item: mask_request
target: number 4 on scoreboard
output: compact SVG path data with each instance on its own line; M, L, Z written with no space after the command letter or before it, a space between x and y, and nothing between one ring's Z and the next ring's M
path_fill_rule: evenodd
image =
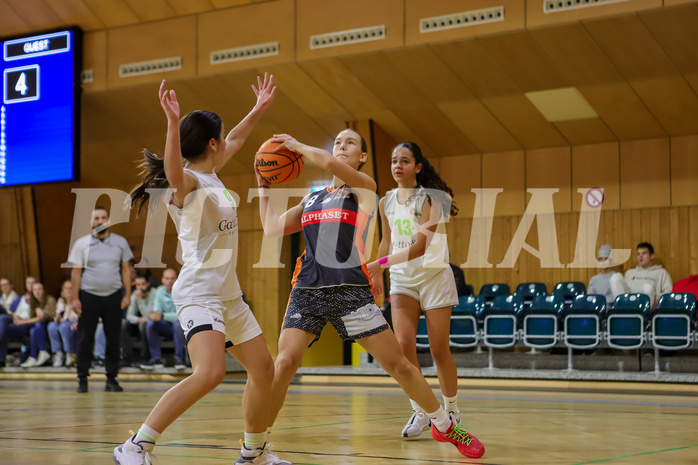
M3 99L6 104L37 100L39 99L39 65L33 65L24 67L8 69L4 71L4 94Z

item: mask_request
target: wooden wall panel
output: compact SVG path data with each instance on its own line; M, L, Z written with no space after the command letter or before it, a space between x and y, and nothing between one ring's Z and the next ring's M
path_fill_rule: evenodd
M657 207L669 206L671 202L670 169L670 154L669 139L653 139L653 140L621 142L620 151L621 209Z
M65 24L53 10L47 6L43 0L5 0L27 26L33 30L42 30L63 27ZM3 35L6 35L3 30Z
M523 214L525 207L525 177L520 175L525 171L524 151L514 151L510 152L486 154L482 155L482 188L504 189L497 197L495 216L506 216Z
M466 218L472 218L474 213L476 199L476 195L470 191L481 187L482 155L465 155L456 157L442 157L438 159L440 165L439 172L442 178L453 191L454 195L454 201L459 209L458 216L450 220Z
M635 0L627 2L611 3L592 7L568 10L552 13L545 14L543 8L545 0L526 0L526 23L528 28L579 21L584 19L604 17L648 9L662 7L663 0Z
M619 140L640 139L651 137L662 137L668 135L634 90L628 83L619 81L614 83L580 88L580 92L596 111L600 118Z
M525 4L518 0L502 0L495 3L504 7L504 20L495 22L423 33L420 32L420 23L422 19L488 8L494 6L491 0L472 0L465 2L458 0L434 0L427 2L420 0L405 0L405 42L408 46L412 45L485 35L525 28Z
M578 189L586 189L597 187L604 189L604 201L602 207L604 211L620 209L620 170L619 143L613 143L599 144L576 146L572 148L572 208L574 212L579 212L584 201L582 194L578 193Z
M567 147L531 150L526 151L526 167L525 171L526 181L526 189L533 188L558 188L559 192L553 195L554 213L571 212L571 185L572 181L571 156L571 149Z
M69 25L78 25L85 31L96 31L105 27L102 22L82 0L65 0L57 2L46 2L47 5L54 11L56 15L60 17L64 24Z
M0 190L0 211L3 213L0 216L0 254L3 258L0 261L0 277L6 277L12 280L15 291L19 294L24 293L24 281L25 273L23 255L21 252L21 245L20 230L18 220L16 188L5 188Z
M93 82L81 84L84 92L101 91L106 89L107 85L107 31L90 32L83 35L83 70L93 70Z
M521 145L479 100L469 100L467 101L456 101L439 104L438 107L450 120L475 146L482 153L509 151L522 149Z
M171 80L192 77L196 75L196 17L185 17L151 24L138 25L110 30L108 37L108 87L113 88L148 83L158 83L163 79ZM148 74L122 78L119 77L119 66L123 64L167 58L175 56L182 56L182 69L159 73Z
M88 6L93 13L109 28L123 26L137 23L138 19L127 3L122 0L116 0L108 2L101 0L83 0Z
M287 19L294 16L294 0L279 0L198 15L198 75L205 75L239 70L254 67L263 68L270 65L293 62L295 58L295 37L294 24ZM212 51L279 41L279 55L217 64L210 64L210 55ZM234 31L231 35L225 31Z
M370 0L354 0L351 7L352 14L342 14L338 12L336 4L322 0L296 0L296 34L297 60L301 61L318 58L339 56L399 47L404 45L404 24L403 20L404 10L403 0L385 0L378 2ZM386 34L384 39L339 46L310 50L310 40L311 36L380 25L386 25Z
M620 267L623 272L636 266L635 247L639 242L646 241L654 244L656 261L666 268L674 282L698 272L698 252L696 226L698 219L698 207L665 207L628 210L602 211L596 248L603 244L610 244L617 249L630 249L630 259ZM523 250L513 267L497 267L507 251L520 220L518 216L494 218L492 237L489 247L490 262L494 267L464 269L466 280L477 292L483 284L500 282L507 283L513 290L520 282L543 281L549 290L559 281L580 281L588 285L589 279L599 271L595 268L543 268L536 257ZM579 221L578 213L556 214L556 229L561 263L565 266L572 261L575 251L577 230ZM461 264L466 261L472 224L470 220L458 219L448 224L447 230L452 263ZM526 241L533 247L538 248L535 223Z
M531 34L526 31L521 31L500 35L496 35L478 39L494 59L501 65L524 92L532 92L560 88L571 87L570 82L535 40Z
M698 205L698 184L696 181L696 174L698 171L698 135L690 135L692 136L675 137L671 138L671 198L672 206L691 206Z
M484 104L492 114L507 127L514 137L526 148L536 148L562 146L568 143L560 133L545 118L523 94L505 97L482 99Z
M597 142L609 142L617 140L616 136L612 133L606 124L599 118L586 118L586 119L562 121L553 123L555 127L565 138L571 145L580 145Z

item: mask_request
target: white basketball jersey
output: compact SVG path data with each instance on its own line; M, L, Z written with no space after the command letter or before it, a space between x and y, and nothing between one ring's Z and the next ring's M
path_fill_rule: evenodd
M407 248L416 243L419 224L422 222L421 214L424 203L427 199L427 192L421 186L416 194L407 199L404 205L397 200L398 189L389 190L386 194L384 204L384 210L390 226L391 232L392 249L393 253ZM447 267L449 262L449 255L444 223L440 221L424 255L403 263L390 266L391 277L403 277L413 279L417 279ZM437 204L432 203L432 208L441 209Z
M184 168L198 179L198 187L186 197L183 208L179 208L172 203L172 191L168 192L166 196L167 207L176 227L181 248L183 265L172 292L173 302L177 304L215 300L232 300L242 295L236 272L238 241L238 229L237 206L235 200L215 174L207 174Z

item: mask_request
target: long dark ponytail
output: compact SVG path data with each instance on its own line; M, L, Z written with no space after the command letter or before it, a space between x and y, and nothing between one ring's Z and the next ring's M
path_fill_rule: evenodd
M222 121L219 115L210 111L196 110L184 116L179 122L180 138L180 147L183 158L188 161L194 161L203 156L211 139L219 140L222 127ZM137 212L140 214L150 196L146 189L164 189L169 187L164 168L164 159L143 148L144 159L138 163L139 176L142 180L140 185L133 189L131 193L131 205L137 207ZM158 199L152 197L150 205L154 208Z
M422 153L421 149L416 143L410 142L404 142L397 145L393 150L403 147L409 150L412 154L415 160L415 165L422 164L421 172L417 173L416 180L418 185L425 188L441 190L449 196L448 198L437 199L443 206L445 210L446 205L450 205L450 216L456 216L459 210L453 201L454 194L451 188L447 185ZM444 214L448 213L444 210Z

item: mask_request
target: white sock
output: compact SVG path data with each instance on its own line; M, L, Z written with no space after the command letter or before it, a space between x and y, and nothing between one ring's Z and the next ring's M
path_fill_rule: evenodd
M161 434L148 426L144 423L137 432L134 442L146 441L147 442L155 443Z
M417 402L411 399L409 399L413 411L416 412L423 411L423 410L417 403Z
M450 427L452 423L444 409L440 407L438 410L432 413L427 413L432 422L440 432L445 433Z
M253 450L262 448L266 442L267 438L267 433L266 431L262 433L249 433L245 432L244 435L245 439L244 440L244 444L247 449Z
M458 396L456 395L452 397L450 397L443 395L444 405L444 409L448 412L459 412L459 409L457 404Z

